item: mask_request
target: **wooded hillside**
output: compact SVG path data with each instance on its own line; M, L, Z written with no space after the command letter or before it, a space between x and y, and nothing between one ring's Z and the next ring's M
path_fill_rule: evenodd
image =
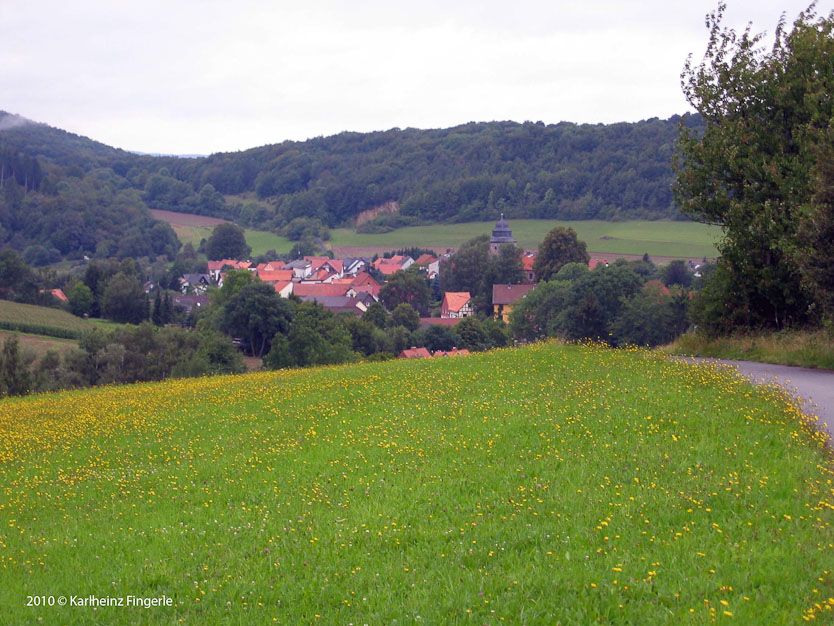
M681 122L697 129L702 124L699 116L606 125L592 125L497 122L467 124L448 129L398 129L364 134L348 132L298 143L290 141L234 153L221 153L202 158L153 157L134 154L0 111L0 245L10 245L22 251L38 245L28 261L78 254L129 256L169 253L174 241L166 232L162 244L151 245L147 230L154 227L146 208L157 208L223 217L266 230L280 230L296 218L317 218L327 226L350 225L360 212L391 202L400 208L399 214L379 216L364 227L381 230L422 222L461 222L496 218L501 211L511 218L616 219L681 218L670 190L672 175L670 163ZM243 194L252 200L228 199Z

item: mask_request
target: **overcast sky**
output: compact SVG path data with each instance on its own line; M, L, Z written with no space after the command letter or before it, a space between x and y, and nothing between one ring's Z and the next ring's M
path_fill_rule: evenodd
M447 127L467 122L496 120L607 123L668 116L689 110L680 90L680 73L689 52L700 60L708 39L703 17L717 6L717 1L629 0L562 1L505 0L233 1L121 0L0 0L0 109L129 150L177 154L207 154L349 131ZM728 0L725 24L740 30L751 21L755 31L773 32L782 11L791 23L809 3L792 0ZM820 1L818 12L828 14L834 0Z

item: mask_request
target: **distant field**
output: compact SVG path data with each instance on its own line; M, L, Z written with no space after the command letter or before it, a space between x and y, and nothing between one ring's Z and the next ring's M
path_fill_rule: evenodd
M5 342L7 338L14 337L18 339L21 350L28 350L34 353L37 359L41 359L48 350L53 350L60 353L65 352L71 349L78 347L78 342L73 340L56 338L47 336L12 332L0 331L0 347Z
M152 214L158 219L169 223L183 244L191 243L196 250L202 239L208 239L215 225L226 221L216 218L158 210L151 210ZM279 253L289 252L294 243L271 232L248 229L244 229L246 240L249 246L252 246L252 255L260 255L271 249Z
M830 623L834 611L834 496L831 457L813 423L776 387L755 387L726 369L682 363L645 352L547 343L468 356L176 380L0 400L0 559L2 624L201 624L746 624ZM170 597L170 607L60 606L57 598ZM56 604L27 606L27 596L52 597Z
M687 258L711 258L717 256L715 245L721 234L721 229L692 222L660 221L630 221L624 222L536 220L509 220L513 235L523 248L537 248L549 230L558 225L572 227L586 244L590 253L640 255L647 253L652 256ZM332 231L331 246L377 246L381 247L438 246L456 247L476 236L483 234L491 234L494 222L476 222L459 224L441 224L403 228L389 233L373 235L358 234L351 229L336 229Z
M641 255L647 253L654 257L695 258L713 258L717 254L715 246L721 235L721 229L692 222L662 221L628 221L624 222L536 220L511 220L510 225L514 236L523 248L537 248L549 230L558 225L568 226L576 230L580 239L586 242L589 252L599 254ZM372 235L356 233L353 229L333 229L328 246L332 248L351 247L386 249L398 247L415 247L454 248L481 234L491 234L494 221L456 224L440 224L403 228L389 233ZM209 237L213 226L198 224L199 220L220 220L164 211L153 211L159 218L170 223L183 243L190 242L197 248L201 239ZM270 232L245 229L247 242L253 248L253 255L262 254L271 249L279 253L287 253L294 243Z
M90 329L91 327L88 321L74 316L64 310L0 300L0 329L40 334L67 338L72 337Z

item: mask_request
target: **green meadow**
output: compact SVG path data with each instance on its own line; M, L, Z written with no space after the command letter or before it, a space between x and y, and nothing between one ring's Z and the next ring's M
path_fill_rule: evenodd
M831 453L811 422L774 387L753 387L726 369L690 365L650 353L549 343L460 357L365 364L102 388L0 401L0 441L0 607L8 624L299 624L590 624L783 624L834 616L834 495ZM171 607L58 606L87 597L170 598Z
M720 228L692 222L674 221L641 221L607 222L597 220L577 221L537 220L510 220L512 231L520 246L530 249L536 249L548 231L559 225L573 228L587 245L589 252L600 254L640 255L647 253L652 256L687 258L713 258L717 255L716 244L721 236ZM495 222L474 222L454 224L438 224L402 228L385 234L361 234L352 229L332 229L329 247L374 247L391 249L409 247L457 247L477 236L491 233ZM270 232L245 228L246 241L253 248L253 255L260 255L271 249L279 253L288 253L294 244L289 240ZM201 240L210 236L213 227L171 224L182 243L190 242L197 249ZM169 214L173 216L182 215L185 221L193 221L194 216L183 214Z
M689 258L716 257L715 245L722 233L719 228L692 222L666 221L641 221L605 222L597 220L577 221L537 220L509 220L513 235L523 248L537 248L547 232L556 226L573 227L580 239L586 242L589 252L604 254L617 254L663 256ZM456 224L440 224L402 228L385 234L359 234L350 229L333 229L330 246L390 246L395 247L424 246L455 247L478 235L491 233L495 222L475 222Z

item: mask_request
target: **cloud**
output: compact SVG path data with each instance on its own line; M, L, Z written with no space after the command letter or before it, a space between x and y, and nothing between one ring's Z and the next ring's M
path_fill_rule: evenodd
M591 122L632 121L654 116L663 117L688 110L678 83L687 53L699 58L706 45L705 14L716 7L713 0L689 2L601 0L593 3L521 0L398 1L362 0L346 3L334 0L282 1L169 1L41 0L3 0L0 4L0 73L5 109L124 148L152 152L208 153L350 130L364 131L394 127L434 127L497 119ZM757 30L772 30L783 8L791 20L805 5L795 0L739 0L727 9L727 24L739 29L752 19Z

